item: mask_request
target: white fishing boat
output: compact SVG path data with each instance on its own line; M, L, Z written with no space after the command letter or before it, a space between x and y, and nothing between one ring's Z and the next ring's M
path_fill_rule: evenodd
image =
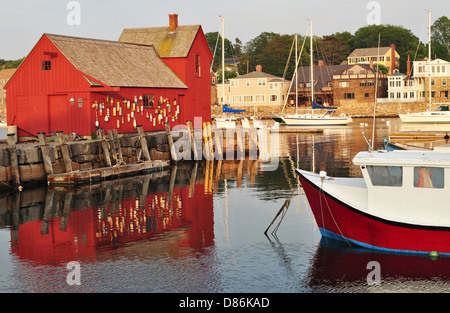
M320 231L323 237L338 239L352 245L390 252L427 254L437 252L441 254L450 254L450 211L448 207L450 188L450 146L444 145L428 151L411 150L379 151L369 151L359 152L353 159L354 164L360 166L363 178L348 178L328 177L325 171L318 174L298 169L297 172Z
M420 123L437 124L441 124L450 123L450 111L448 111L448 105L446 111L441 109L436 110L432 110L432 101L431 78L431 10L428 10L428 35L429 39L428 48L428 58L427 63L428 71L428 80L429 84L428 89L429 101L428 110L424 112L420 112L400 114L398 115L403 123Z
M310 21L310 29L311 33L310 38L310 65L311 72L310 76L311 80L310 84L311 86L311 113L300 114L298 111L298 68L299 64L296 50L295 54L296 64L295 66L296 70L295 74L296 96L295 94L296 102L296 113L283 115L282 115L273 119L282 125L289 126L326 126L347 125L353 122L351 117L343 114L337 116L333 115L337 107L329 107L317 105L314 100L314 82L313 49L313 40L312 21ZM327 112L322 114L318 114L313 111L316 109L320 109L327 110ZM297 34L295 38L296 42L295 46L297 49Z

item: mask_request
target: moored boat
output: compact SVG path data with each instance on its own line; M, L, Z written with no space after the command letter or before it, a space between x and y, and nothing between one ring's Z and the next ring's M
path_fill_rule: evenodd
M359 152L352 161L361 168L363 178L337 178L327 176L325 172L318 174L296 169L322 236L342 240L353 245L396 253L409 253L420 254L435 251L441 254L450 254L450 212L448 204L450 197L450 146L442 146L429 151L408 150Z

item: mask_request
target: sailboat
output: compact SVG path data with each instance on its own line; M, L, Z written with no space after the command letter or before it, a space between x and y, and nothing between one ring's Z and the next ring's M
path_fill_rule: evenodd
M225 29L224 16L220 14L221 21L222 43L222 89L223 101L224 103L222 107L222 113L239 113L247 111L245 110L236 110L231 108L225 104L225 62L224 64L225 56ZM246 118L241 119L240 117L232 116L224 116L220 117L215 117L214 120L216 123L217 128L221 129L232 128L236 128L236 121L240 120L243 128L250 128L250 124L248 119ZM263 128L263 123L259 120L258 120L253 117L249 118L253 123L253 127L258 128Z
M431 111L432 101L431 92L431 10L428 10L428 34L429 38L428 51L428 66L429 88L429 107L427 111L423 112L400 114L398 115L403 123L431 123L435 124L442 123L450 123L450 111L438 110Z
M311 73L311 105L312 103L311 113L301 114L298 113L298 64L297 51L296 54L296 71L295 75L296 85L296 114L289 114L274 118L274 120L282 125L291 126L324 126L347 125L352 123L352 118L343 114L336 116L331 115L338 107L326 107L317 105L314 101L314 84L313 51L313 40L312 21L310 21L310 28L311 32L310 41L310 49L311 67L310 65ZM330 111L323 114L318 114L314 113L314 109L325 109Z

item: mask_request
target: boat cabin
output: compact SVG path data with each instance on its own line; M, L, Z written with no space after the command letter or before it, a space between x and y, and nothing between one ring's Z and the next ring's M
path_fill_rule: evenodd
M353 163L360 166L367 188L367 212L389 220L424 225L431 225L450 226L450 212L449 208L450 196L450 146L442 146L429 151L412 151L408 150L361 152L354 157Z

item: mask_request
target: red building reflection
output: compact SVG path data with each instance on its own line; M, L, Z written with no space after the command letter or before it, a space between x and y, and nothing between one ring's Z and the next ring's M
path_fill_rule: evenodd
M172 167L170 171L154 173L141 176L106 182L100 185L84 187L76 190L55 189L51 190L42 189L30 191L28 196L25 191L8 200L8 205L12 206L11 247L12 253L22 259L44 265L60 264L75 260L93 261L101 251L140 241L157 239L167 233L175 231L183 234L171 238L171 245L188 248L193 252L213 245L214 241L213 200L212 193L205 192L205 177L209 179L203 163Z

